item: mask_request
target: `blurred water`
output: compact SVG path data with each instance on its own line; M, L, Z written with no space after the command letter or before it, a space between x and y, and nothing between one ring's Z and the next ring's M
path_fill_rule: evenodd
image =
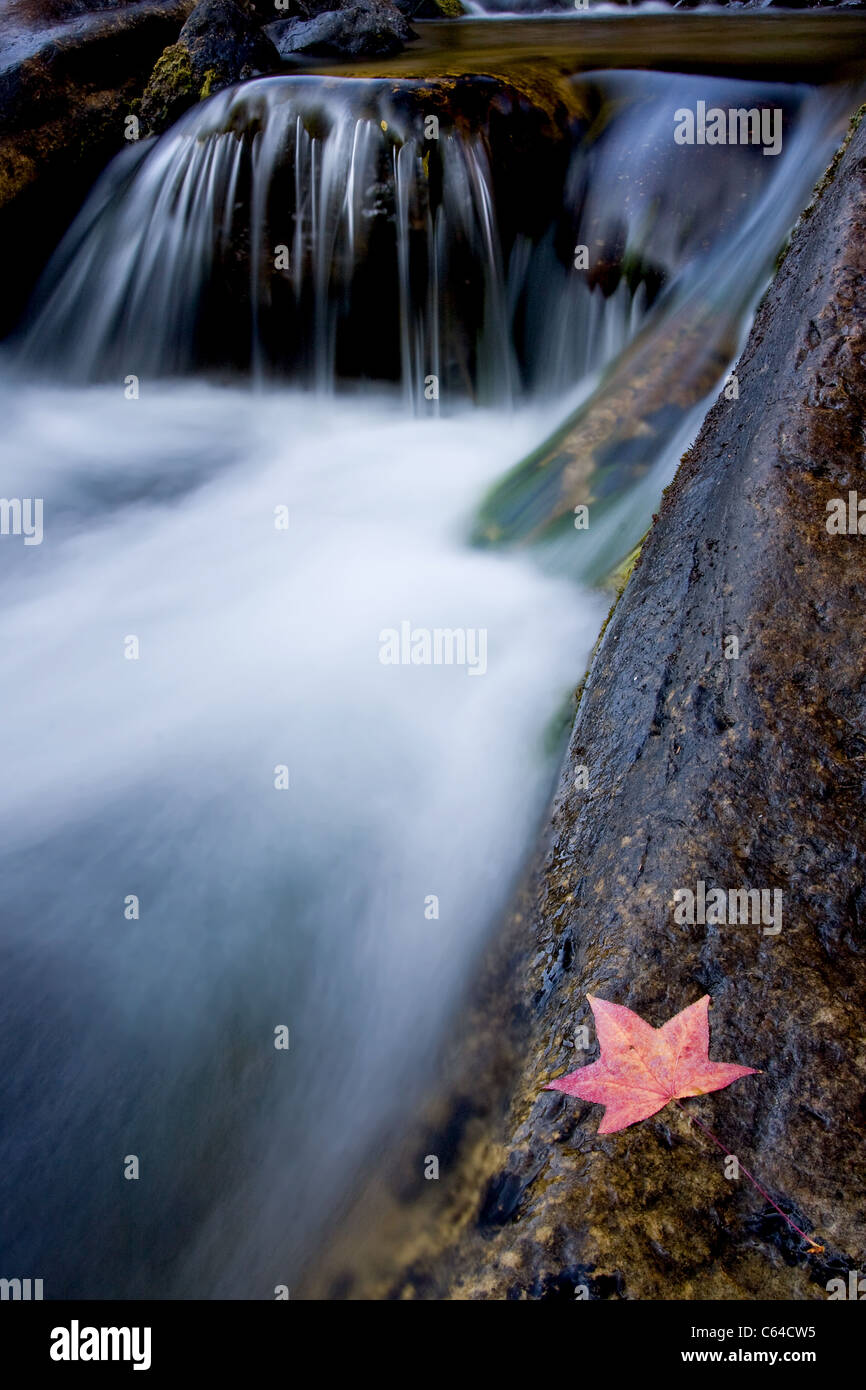
M579 673L603 607L537 575L528 562L484 557L464 546L471 504L515 442L531 440L539 421L477 414L447 422L412 422L388 404L320 403L295 394L262 397L186 384L127 403L116 389L4 391L4 477L46 498L43 545L16 544L0 624L4 661L0 827L3 916L3 1269L34 1269L50 1296L272 1296L276 1283L292 1283L325 1214L341 1200L383 1119L422 1091L443 1018L467 976L489 920L506 899L552 773L544 728ZM408 619L414 626L487 629L488 673L473 679L463 666L382 666L379 633ZM125 1155L140 1156L141 1180L122 1178ZM290 1051L274 1050L274 1026L289 1025ZM124 920L126 895L141 897L140 921ZM124 638L140 637L140 660L124 659ZM289 530L275 530L274 507L289 506ZM274 789L276 765L289 766L289 790ZM439 920L424 918L428 894L440 898Z
M429 414L470 394L487 402L512 403L527 384L560 393L622 348L642 315L642 301L627 292L608 300L592 295L554 246L563 202L556 184L546 193L551 209L542 234L527 230L539 214L531 207L504 234L496 200L513 173L507 162L492 170L489 130L456 119L426 139L425 85L343 80L267 78L224 92L190 111L164 138L130 148L109 167L47 269L40 286L39 305L17 354L25 365L74 382L230 369L251 372L256 381L290 378L326 393L349 381L397 379L409 408ZM521 314L544 318L544 331L518 336Z

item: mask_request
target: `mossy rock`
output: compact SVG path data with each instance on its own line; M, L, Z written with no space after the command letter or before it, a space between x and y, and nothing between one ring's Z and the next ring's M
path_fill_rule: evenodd
M197 98L189 51L184 45L177 43L166 48L158 60L142 97L140 111L143 134L158 133L174 123Z
M214 85L218 79L218 75L215 70L211 68L206 71L203 83L199 93L199 99L203 100L210 96L215 89Z
M192 105L237 82L279 68L279 56L267 36L259 29L257 16L230 0L201 0L189 16L176 43L165 49L155 66L141 102L142 134L158 134L167 129Z

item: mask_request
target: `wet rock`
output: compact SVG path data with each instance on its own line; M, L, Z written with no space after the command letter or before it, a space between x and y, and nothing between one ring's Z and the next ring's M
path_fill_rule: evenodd
M279 8L275 7L274 0L256 0L255 7L265 23L291 19L308 20L322 13L353 9L358 0L282 0ZM393 5L407 20L416 19L456 18L465 13L461 0L382 0L389 8Z
M159 57L143 94L139 111L143 134L147 136L165 131L193 104L199 99L204 82L197 83L194 77L189 52L180 42L167 47Z
M123 9L128 0L7 0L4 10L4 18L11 18L13 23L23 23L33 26L44 26L98 11Z
M593 205L604 182L597 168L576 160L569 174L555 241L563 264L569 265L576 246L592 247L591 257L580 272L596 298L620 291L647 308L666 289L676 298L665 316L664 332L640 332L604 374L601 381L547 439L495 484L481 506L475 530L476 543L496 546L556 542L573 533L576 506L590 505L594 524L619 503L659 457L672 453L690 417L712 392L735 354L745 319L771 262L765 260L770 247L738 246L744 203L760 194L768 160L742 161L742 151L731 145L725 151L726 170L703 159L698 149L685 170L669 133L660 129L642 135L642 175L625 193L618 189L610 203ZM705 254L712 246L715 269L683 288L682 270L702 247ZM727 258L728 265L738 264L735 289L722 296L716 288ZM603 578L603 561L589 576L594 583ZM604 134L595 145L604 160ZM678 195L683 185L689 186L688 201ZM785 124L794 113L782 107ZM744 258L749 266L745 274L738 268ZM680 219L683 207L688 208L688 222ZM625 543L639 538L626 532Z
M262 26L279 18L289 15L306 13L304 6L308 8L312 0L284 0L278 5L275 0L235 0L235 2Z
M415 35L405 18L395 6L382 0L359 0L345 8L320 14L309 20L291 19L268 25L265 31L283 58L305 53L318 56L347 57L385 57L399 52Z
M244 78L272 70L278 57L271 41L261 32L253 15L230 0L204 0L194 8L181 31L178 42L188 50L194 77L197 81L205 81L209 72L214 74L212 86L225 86Z
M557 99L543 106L505 82L485 76L434 79L424 83L382 80L354 81L350 95L355 116L387 127L387 138L376 138L374 160L365 176L364 212L359 221L353 264L334 323L338 332L335 365L342 380L369 378L372 363L378 380L400 380L400 287L394 152L407 137L423 150L427 118L435 115L443 134L481 136L488 154L491 196L497 209L502 252L507 257L518 238L539 237L550 224L570 151L571 113ZM235 229L227 251L218 261L200 301L201 321L196 363L249 371L250 332L249 179L245 154L237 186ZM485 316L484 275L479 273L478 244L468 237L456 241L439 273L439 302L447 306L448 331L439 343L441 389L462 394L474 390L478 377L476 347ZM268 277L257 323L259 353L275 375L303 380L316 312L315 299L305 293L298 299L292 276ZM435 221L449 187L445 163L453 154L452 142L446 138L428 142L410 223L411 264L424 265L428 216ZM295 207L294 148L292 144L271 182L270 203L281 215ZM318 87L322 105L305 116L308 130L327 129L333 84L321 77L307 84L310 95ZM311 288L317 282L317 241L304 235L296 263L300 284ZM259 129L260 113L254 102L249 109L250 129ZM244 129L240 106L233 117L235 130Z
M258 17L251 11L234 4L232 0L203 0L192 12L181 30L177 43L166 48L155 66L141 100L141 118L144 134L162 133L190 106L215 92L236 82L272 71L279 67L279 56L269 38L259 27Z

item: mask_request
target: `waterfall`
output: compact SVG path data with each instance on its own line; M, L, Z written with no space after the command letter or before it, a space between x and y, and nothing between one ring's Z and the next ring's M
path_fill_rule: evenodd
M719 152L712 169L672 143L673 112L702 92L733 104L778 102L793 146L799 128L814 149L815 116L799 120L808 89L649 74L595 74L573 80L572 112L534 141L539 169L497 129L490 114L508 91L513 125L525 118L513 93L489 79L488 110L461 112L461 85L436 91L419 82L266 78L225 91L190 111L162 139L129 148L108 168L47 269L18 357L21 365L74 383L209 373L217 379L250 376L259 383L291 381L327 394L362 383L396 383L409 408L432 415L466 398L508 404L528 396L554 398L597 373L635 337L660 293L670 305L696 270L711 266L749 213L778 184L801 193L789 149L775 162L747 148ZM575 248L592 248L593 273L575 273ZM778 216L762 239L771 253L780 234ZM692 179L688 200L680 197L685 167ZM765 264L759 245L752 265Z
M338 88L309 79L271 78L220 94L187 115L164 139L124 153L108 171L44 277L44 305L23 346L24 361L46 364L69 380L102 380L114 373L161 376L193 372L214 359L252 372L260 380L280 374L330 393L342 376L400 381L407 402L418 406L428 375L463 388L474 372L475 336L482 345L482 368L492 397L509 398L512 369L500 248L484 136L445 130L425 142L423 114L400 109L385 83L343 82Z
M654 505L723 383L727 400L738 400L736 376L725 379L784 238L832 155L852 102L852 93L659 75L605 74L605 90L618 115L597 139L577 149L566 180L565 206L576 210L574 238L594 248L596 281L626 287L645 312L634 314L627 343L607 354L607 366L543 443L497 483L480 508L473 536L481 544L533 544L538 562L598 582L639 543ZM759 148L732 144L713 147L677 147L670 137L676 111L695 109L702 100L707 107L775 110L783 135L778 153L766 158ZM574 507L591 502L594 524L575 547Z

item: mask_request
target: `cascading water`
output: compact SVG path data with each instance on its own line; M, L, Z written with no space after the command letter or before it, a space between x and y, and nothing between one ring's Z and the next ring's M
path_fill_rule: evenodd
M758 88L716 80L608 74L603 85L618 118L571 161L564 206L580 209L574 236L594 250L596 280L629 287L634 301L658 294L645 313L633 316L632 338L581 394L578 406L541 446L496 485L480 508L474 536L481 543L534 543L538 560L554 570L578 568L583 579L597 582L640 541L657 498L695 434L743 338L756 297L769 275L774 257L837 142L851 106L851 93L764 85ZM764 106L779 113L780 150L766 157L760 146L717 145L709 166L704 145L677 146L670 137L677 112L705 108L755 110L756 89ZM594 521L576 552L573 530L573 506L591 501Z
M389 84L345 81L336 88L312 79L272 78L223 93L186 117L155 147L131 152L110 169L45 279L54 287L23 349L24 360L47 361L72 379L100 379L126 369L151 376L194 371L210 361L252 368L256 377L289 376L327 392L338 379L400 379L407 400L418 405L429 374L446 390L464 392L472 379L486 383L489 397L511 397L512 365L501 251L493 205L488 150L480 134L438 128L439 116L406 105L413 86L394 96ZM431 118L437 125L435 139L423 136Z
M270 78L215 97L156 143L124 155L106 174L49 268L38 306L1 377L4 493L45 499L42 544L4 543L2 790L3 1141L4 1265L44 1279L46 1296L268 1297L315 1264L322 1234L407 1117L435 1073L436 1045L518 873L556 769L544 736L581 672L608 600L540 570L530 555L472 548L466 541L481 495L581 397L603 414L630 344L661 355L682 306L736 254L742 261L733 326L739 331L781 237L824 161L840 105L831 95L676 77L598 75L575 82L581 99L542 157L547 203L525 197L487 124L442 120L438 140L424 136L429 91L403 98L388 85ZM786 149L774 160L750 148L728 149L681 203L670 116L696 97L777 100L787 113ZM462 633L473 660L383 664L383 632ZM643 526L675 459L668 437L657 457L642 462L629 494ZM723 372L711 301L701 300L713 373ZM447 418L416 418L434 405L424 387L435 375ZM574 270L576 244L594 247L593 274ZM690 429L695 395L681 404L674 380L670 399ZM269 389L249 392L236 379L249 371ZM128 1155L140 1160L138 1181L123 1178Z

